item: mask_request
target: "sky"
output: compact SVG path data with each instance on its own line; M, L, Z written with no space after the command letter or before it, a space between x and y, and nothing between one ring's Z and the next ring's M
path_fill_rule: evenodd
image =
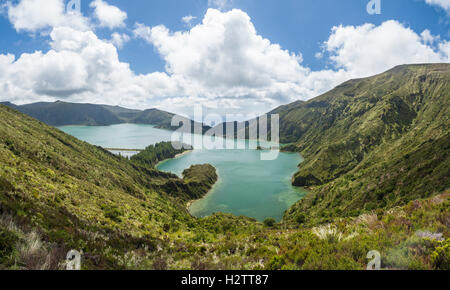
M0 0L0 101L10 101L17 104L55 100L115 105L140 109L157 108L172 112L192 116L194 105L202 105L207 113L236 114L236 119L243 119L264 113L278 106L299 100L307 100L317 96L350 79L365 77L380 73L400 64L450 62L450 0L204 0L22 0L18 1Z

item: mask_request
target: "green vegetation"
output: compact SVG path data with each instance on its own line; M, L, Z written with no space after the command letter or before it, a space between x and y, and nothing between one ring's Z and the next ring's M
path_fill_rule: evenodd
M43 122L54 126L75 125L88 125L93 126L97 125L100 126L118 124L123 122L123 120L109 110L100 105L82 104L69 103L59 101L52 103L43 102L18 106L10 103L2 103L5 105L20 111Z
M268 218L263 221L265 222L263 222L266 227L272 227L276 224L276 220L272 218Z
M146 148L138 154L131 157L131 160L134 162L152 167L154 167L160 162L164 160L173 158L177 155L182 153L187 150L183 148L188 148L188 145L179 144L179 146L175 146L170 142L162 142L155 145L151 145ZM182 148L180 149L175 149L174 147Z
M389 208L399 205L403 205L412 200L433 196L449 188L450 166L449 153L450 133L450 64L424 65L400 66L378 76L346 82L333 90L308 102L295 103L276 110L280 115L283 139L292 141L296 140L295 146L291 145L287 148L300 152L305 159L293 180L294 185L310 187L311 193L287 212L286 219L294 220L299 212L306 213L309 219L319 221L326 221L333 217L346 216L355 216L379 208Z
M300 102L281 108L284 137L295 143L285 147L302 152L306 160L295 178L304 177L314 183L308 196L289 210L281 224L269 219L264 224L249 218L221 214L199 219L190 216L186 207L189 201L204 196L217 180L217 173L211 165L196 165L185 171L182 179L172 174L161 172L152 167L156 161L172 154L164 144L151 147L139 158L131 160L114 155L103 149L78 140L19 112L0 105L0 269L63 269L66 253L71 249L82 251L82 269L364 269L367 263L366 254L373 249L381 252L382 268L399 269L450 269L450 195L448 191L448 91L449 65L402 66L377 77L349 82L310 102ZM289 123L295 130L288 134Z
M116 106L71 103L58 101L53 103L47 102L42 102L18 106L9 102L2 102L1 104L17 110L52 126L80 125L91 126L104 126L125 123L145 124L154 125L160 129L172 130L174 131L181 127L182 124L172 126L172 120L175 115L167 112L156 109L151 109L142 111L124 108ZM192 133L194 132L193 128L197 123L186 118L179 116L183 123L191 123ZM211 128L207 126L203 126L203 132Z
M24 225L23 235L29 234L30 228L35 229L43 239L49 243L55 243L65 248L79 249L94 256L100 255L99 260L87 262L86 267L101 268L118 268L118 262L113 255L124 255L128 249L154 245L156 240L163 240L168 223L172 231L183 222L193 219L186 210L185 203L189 196L203 196L205 192L197 192L199 187L190 186L173 174L165 173L112 154L101 148L87 144L33 119L0 105L0 215L14 216L14 228ZM6 232L2 229L2 240Z
M218 180L218 176L215 169L212 165L208 164L201 165L194 165L187 169L183 171L183 180L188 187L190 192L189 199L198 199L202 197L207 194Z
M141 112L132 119L131 123L142 124L148 124L157 125L157 128L170 130L174 130L175 128L171 126L172 119L175 115L173 114L155 109L150 109ZM189 121L188 119L185 120Z

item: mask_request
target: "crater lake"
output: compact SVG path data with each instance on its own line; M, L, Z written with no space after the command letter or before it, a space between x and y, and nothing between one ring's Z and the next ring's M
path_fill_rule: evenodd
M181 177L183 170L188 168L192 165L209 163L215 167L219 176L219 180L210 192L202 199L192 202L189 209L192 215L199 217L207 216L217 212L229 213L239 216L247 216L262 221L267 218L273 218L279 221L283 217L284 211L300 199L307 193L305 189L292 186L291 179L302 160L300 154L280 152L276 159L268 161L261 160L262 151L249 149L231 150L210 150L194 148L194 150L176 158L167 160L158 164L157 169L174 173ZM166 130L158 129L151 125L129 124L120 124L108 126L69 126L57 127L62 131L88 143L106 148L129 149L141 149L159 142L170 141L174 132ZM243 142L248 147L250 141L242 140L226 140L233 143ZM121 151L121 155L127 155L127 151ZM271 144L260 144L264 147Z

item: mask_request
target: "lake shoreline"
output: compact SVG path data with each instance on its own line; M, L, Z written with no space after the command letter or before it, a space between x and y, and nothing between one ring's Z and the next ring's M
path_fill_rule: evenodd
M192 213L190 209L193 204L198 201L204 200L216 190L218 185L222 182L218 168L214 167L216 169L217 179L217 180L211 188L203 197L193 200L188 201L186 204L186 206L187 210L192 217L197 218L201 218L199 217L198 217L193 214Z
M292 185L292 178L299 169L299 165L303 159L298 152L281 152L275 160L269 162L260 158L261 150L249 150L249 140L241 140L235 139L234 150L200 150L196 149L183 151L179 154L173 154L173 158L161 160L153 167L160 171L174 174L182 178L183 171L193 165L210 164L219 171L218 182L206 193L204 188L205 195L198 200L191 200L182 204L189 212L201 217L210 215L216 212L224 212L233 214L237 216L248 216L262 221L266 217L281 219L285 210L302 198L303 189ZM81 126L60 128L67 133L89 143L106 148L128 149L133 148L145 148L150 145L162 142L170 142L172 136L168 131L157 129L150 125L121 124L121 125L102 127L95 126L89 127ZM260 149L270 146L269 144L261 144ZM245 146L244 150L238 148ZM128 153L122 151L122 155Z
M158 162L155 166L155 169L162 171L157 167L159 166L170 160L176 159L184 156L193 152L193 149L190 149L178 154L171 158L168 158Z
M217 171L218 179L211 189L205 195L200 198L194 200L190 200L185 203L186 210L192 217L197 218L201 218L205 217L210 216L216 213L230 213L232 212L226 212L219 210L205 214L204 215L205 210L211 205L210 202L214 203L214 199L212 196L217 192L221 193L220 186L224 181L223 176L217 167L213 165ZM299 196L298 200L291 204L287 205L287 210L296 202L302 199L307 193L298 192L297 190L306 190L305 188L294 186L292 183L292 179L298 171L298 167L304 159L299 152L285 152L285 154L293 155L292 158L296 158L299 157L299 162L294 170L286 175L286 185L294 190L295 194ZM193 151L188 151L178 155L174 158L168 159L158 164L159 165L170 160L174 160L182 157L192 152ZM265 219L259 218L255 216L247 214L240 214L232 213L237 216L241 215L246 216L254 218L261 222ZM269 215L279 220L283 220L283 215L279 216L275 216ZM173 172L174 171L169 170L164 171ZM276 194L282 194L281 191ZM200 204L196 205L197 202L200 202ZM162 169L156 168L160 171ZM258 151L257 149L252 151ZM211 201L208 200L213 198Z

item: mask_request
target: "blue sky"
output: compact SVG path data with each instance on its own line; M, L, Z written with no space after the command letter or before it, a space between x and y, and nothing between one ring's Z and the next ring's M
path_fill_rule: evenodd
M81 0L81 15L69 15L60 9L69 2L62 0L33 0L3 1L0 22L0 93L9 100L17 103L61 99L99 103L117 104L129 107L156 107L181 113L185 112L188 104L201 103L215 113L238 112L258 114L277 106L299 99L309 99L350 78L366 76L383 71L397 64L421 62L449 62L449 24L450 0L381 0L381 15L371 15L365 10L369 0L278 0L151 0L97 0L95 5L89 0ZM90 63L103 58L112 65L101 70L99 65L92 67ZM102 50L96 57L82 52L82 47ZM236 42L236 51L218 40L222 38ZM69 40L83 45L74 50L65 46ZM112 41L113 32L122 37L122 44ZM21 80L15 78L20 71L29 74ZM189 24L181 20L185 16L192 16ZM208 25L201 25L205 17L209 19ZM130 85L124 85L121 80L128 80ZM32 56L21 58L23 52ZM189 33L190 28L197 33ZM239 62L243 65L234 67Z

